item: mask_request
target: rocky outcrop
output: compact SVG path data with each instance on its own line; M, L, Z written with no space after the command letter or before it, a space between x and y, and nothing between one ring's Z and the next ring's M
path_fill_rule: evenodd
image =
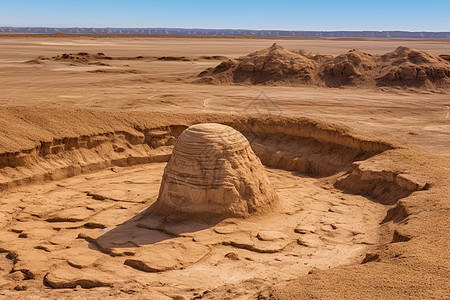
M46 275L44 279L45 284L53 288L74 288L80 286L83 288L106 287L112 287L115 279L112 275L93 269L85 269L81 270L67 266L63 267L60 267L53 270Z
M419 175L414 173L407 169L399 169L395 170L392 166L396 165L390 159L382 159L387 154L383 153L363 161L354 162L349 170L334 182L334 186L346 192L363 195L370 199L385 205L392 205L398 202L398 200L407 197L413 192L430 189L431 185L427 180ZM401 165L397 161L397 165Z
M405 47L399 47L393 51L388 53L380 57L381 70L380 71L381 76L376 79L378 85L394 85L440 87L448 87L450 83L450 63L442 57L423 51L416 50Z
M357 85L370 83L372 79L371 71L377 67L376 60L373 55L353 49L347 53L339 55L331 60L328 60L323 64L319 73L320 78L324 81L325 85L331 87L336 87L346 85Z
M200 74L201 77L206 78L213 82L213 77L217 82L230 83L245 83L256 84L282 82L287 83L309 83L313 80L316 64L314 61L300 54L291 52L276 44L274 44L269 48L254 52L246 56L233 60L224 61L216 67L208 69Z
M244 217L256 212L264 211L277 202L278 198L275 192L271 187L262 164L251 148L247 139L240 133L229 126L213 123L204 123L189 127L179 136L170 159L165 169L157 202L155 204L153 212L157 213L186 214L196 214L204 216L239 216Z
M179 243L175 242L168 242L157 244L151 247L141 247L133 257L125 260L124 264L145 272L163 272L169 270L175 270L188 267L190 265L198 261L207 255L210 251L209 247L198 243L192 242Z
M170 129L163 132L148 130L143 133L121 131L117 132L110 132L88 136L57 138L50 141L43 141L33 149L25 149L21 151L0 153L0 191L17 186L61 179L114 166L127 166L145 163L167 161L170 155L170 148L175 140L173 134Z
M450 63L447 55L438 56L430 53L405 47L399 47L393 51L380 56L370 54L353 49L346 53L337 56L311 55L303 55L289 51L274 43L271 47L251 53L249 55L223 62L216 67L207 69L199 74L201 83L271 84L296 85L308 85L334 87L349 86L375 87L380 86L405 86L423 88L448 88L450 84Z

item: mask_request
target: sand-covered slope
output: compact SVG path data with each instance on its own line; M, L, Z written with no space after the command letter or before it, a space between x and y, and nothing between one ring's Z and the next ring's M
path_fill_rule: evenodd
M402 86L424 88L440 88L445 89L450 86L450 63L442 57L423 51L416 50L405 47L399 47L393 51L380 56L373 55L352 49L348 52L337 56L311 55L304 55L291 52L276 44L274 44L269 48L254 52L242 57L225 61L214 68L210 68L199 74L200 82L213 83L264 84L311 85L332 87L351 86L373 87L378 86Z
M301 278L277 285L261 294L261 299L301 299L305 298L322 299L447 299L450 291L450 283L448 279L450 274L449 258L450 240L449 235L450 229L449 176L450 164L448 160L433 157L416 153L412 156L398 153L397 159L407 164L410 170L421 169L422 174L429 177L430 188L423 192L413 193L409 196L400 200L395 206L388 210L386 216L380 223L382 230L386 230L382 242L359 263L322 271L314 270L309 274ZM380 171L384 169L383 164L379 162ZM395 230L388 235L389 230Z
M214 121L232 126L249 137L264 136L268 143L266 147L255 149L265 164L273 165L286 164L293 168L316 174L332 174L347 167L356 157L380 152L393 147L389 143L355 133L344 127L326 124L304 118L292 119L287 118L259 117L193 114L147 113L124 113L87 110L46 109L35 107L2 107L0 111L0 172L1 176L0 187L3 189L27 183L58 179L104 168L113 165L123 166L165 160L169 157L176 137L191 124ZM278 145L282 139L291 143L304 141L306 147L301 147L305 153L301 155L309 160L284 161L264 154L277 152L270 145ZM327 157L314 155L316 146ZM300 140L287 138L296 135ZM286 147L286 155L293 151Z

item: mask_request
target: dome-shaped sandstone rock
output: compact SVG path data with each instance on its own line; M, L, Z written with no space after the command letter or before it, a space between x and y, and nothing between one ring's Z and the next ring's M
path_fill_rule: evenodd
M205 123L191 126L182 133L177 140L171 157L164 171L158 199L154 206L153 212L160 214L193 214L207 217L216 216L234 216L245 217L252 213L268 210L270 206L278 201L277 195L270 185L264 169L259 159L253 152L247 139L239 132L228 126L214 123Z

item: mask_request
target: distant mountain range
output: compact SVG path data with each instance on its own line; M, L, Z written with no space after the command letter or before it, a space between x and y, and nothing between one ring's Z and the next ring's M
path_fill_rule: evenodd
M248 30L226 29L195 29L173 28L77 28L79 27L71 28L35 27L0 27L0 33L30 33L34 34L51 33L84 34L109 34L150 35L179 35L202 36L236 36L259 37L319 37L342 38L427 38L450 39L450 32L420 32L398 31L294 31L272 30Z

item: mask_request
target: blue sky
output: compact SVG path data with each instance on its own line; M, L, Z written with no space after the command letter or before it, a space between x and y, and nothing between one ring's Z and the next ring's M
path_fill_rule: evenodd
M408 0L381 0L375 1L357 0L314 0L304 1L268 0L252 1L174 0L159 1L141 0L57 0L0 0L0 26L38 26L61 27L145 27L241 29L317 30L396 30L419 31L450 31L450 0L430 0L424 1Z

